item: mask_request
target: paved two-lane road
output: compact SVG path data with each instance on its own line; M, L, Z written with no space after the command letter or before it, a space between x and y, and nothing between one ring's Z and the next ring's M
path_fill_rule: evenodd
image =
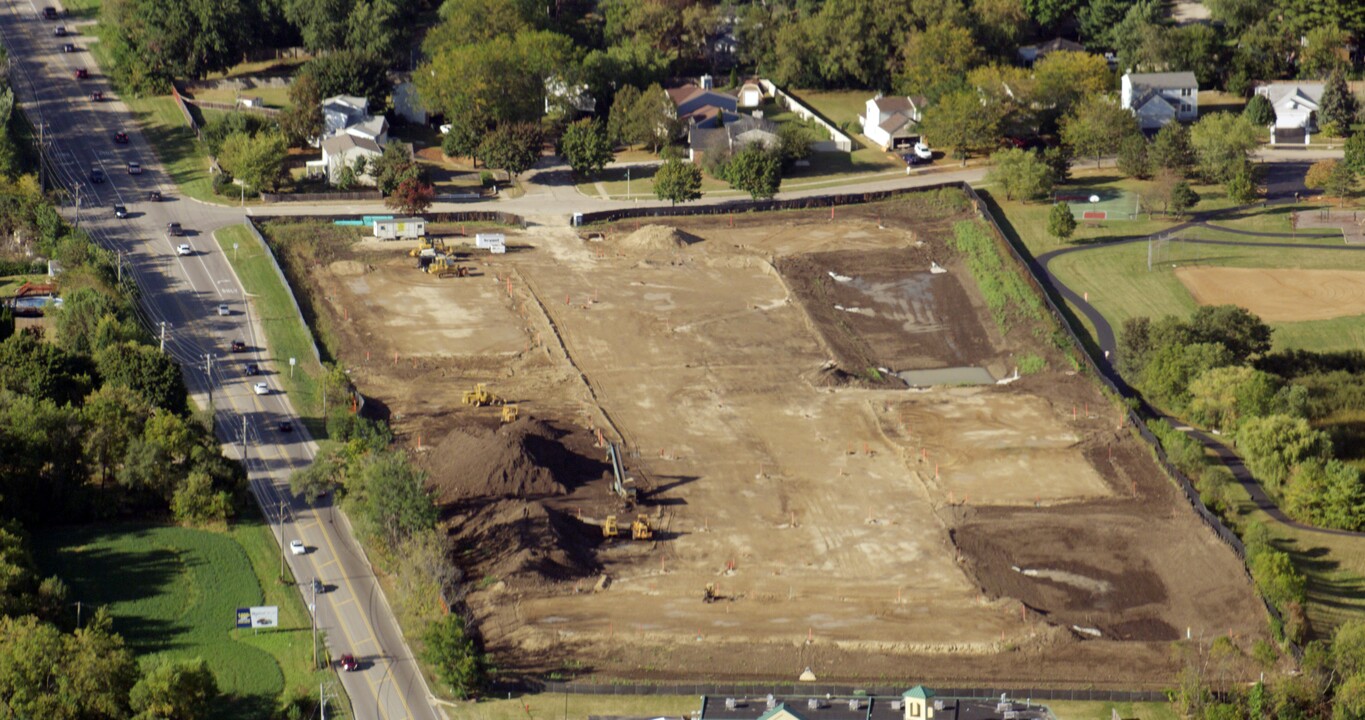
M278 374L288 372L287 360L271 358L254 321L254 311L209 231L243 219L242 212L181 199L114 93L87 50L88 37L55 38L56 23L40 20L36 6L24 0L4 0L0 10L0 38L12 62L11 82L31 121L42 126L50 180L79 194L79 222L100 244L121 254L123 271L134 275L143 294L139 310L144 322L158 333L165 324L165 349L181 363L192 393L201 405L213 404L219 436L232 455L246 456L253 491L283 545L300 538L308 548L307 554L286 556L306 603L312 600L311 580L319 577L326 591L317 597L317 617L333 657L352 652L362 662L360 671L340 674L357 718L435 720L440 717L370 568L340 513L295 501L288 491L288 477L309 464L316 450L280 389ZM179 222L188 232L184 239L167 236L169 222ZM245 363L258 362L266 374L248 378ZM247 343L247 353L233 353L228 349L235 338ZM268 384L271 393L258 396L250 387L259 380ZM126 205L130 218L115 219L112 205ZM114 144L115 132L127 131L129 144ZM127 161L140 162L142 174L128 174ZM182 241L194 249L187 257L175 252ZM290 418L296 430L283 433L278 423ZM99 184L90 179L95 167L108 178ZM89 79L74 79L77 67L89 69ZM162 192L163 202L148 202L149 191ZM106 101L93 103L89 95L99 89ZM60 52L65 42L76 44L78 52ZM231 309L225 317L215 311L220 303Z

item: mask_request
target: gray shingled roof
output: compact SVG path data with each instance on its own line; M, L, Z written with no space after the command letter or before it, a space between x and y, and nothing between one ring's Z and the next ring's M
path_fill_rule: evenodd
M1191 87L1198 87L1197 79L1192 72L1187 71L1183 72L1145 73L1129 75L1130 82L1135 87L1140 87L1160 89L1167 89Z

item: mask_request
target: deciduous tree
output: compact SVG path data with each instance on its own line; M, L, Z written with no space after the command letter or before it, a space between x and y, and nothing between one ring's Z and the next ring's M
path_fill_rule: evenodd
M938 102L929 106L924 113L921 131L928 142L948 150L956 157L960 157L965 165L970 152L995 145L997 138L998 118L984 108L977 94L970 90L961 90L942 96Z
M369 174L375 179L377 190L386 195L392 195L401 183L407 180L425 181L425 171L413 156L406 145L396 140L390 140L385 146L381 155L368 161Z
M1282 415L1272 415L1264 417L1246 419L1237 431L1237 444L1253 474L1273 492L1278 492L1298 464L1311 460L1326 461L1331 455L1331 444L1326 433L1311 427L1306 420Z
M896 88L899 95L923 95L931 104L946 94L963 89L966 73L982 61L979 48L968 29L946 22L939 22L921 31L912 31L902 53L900 70L896 76Z
M1132 113L1111 100L1102 96L1091 96L1077 104L1070 113L1063 118L1061 125L1061 135L1063 142L1070 146L1077 155L1093 157L1099 167L1100 157L1116 153L1124 138L1140 133L1136 119Z
M1190 144L1189 133L1182 124L1172 122L1162 127L1154 137L1149 152L1149 159L1154 171L1166 170L1184 177L1195 164L1195 153Z
M771 199L777 192L781 183L781 159L775 151L769 151L756 142L747 146L732 158L726 168L726 178L732 187L749 193L753 199Z
M1113 83L1112 73L1102 55L1086 52L1058 51L1047 54L1034 64L1034 77L1036 81L1036 95L1040 103L1053 107L1054 117L1065 115L1084 98L1109 92Z
M207 718L219 692L215 679L207 664L200 658L178 662L164 660L150 669L132 689L129 699L133 711L137 713L133 720L199 720Z
M287 156L287 144L283 134L276 132L262 132L253 136L242 133L234 133L225 139L218 160L223 169L242 182L251 190L255 192L276 190L282 185L287 175L285 163Z
M485 659L467 632L463 618L456 613L449 613L430 623L423 634L423 659L432 666L437 674L457 697L464 698L474 694L483 684L486 671Z
M402 180L389 196L385 200L386 206L399 211L408 216L419 215L425 212L433 204L435 197L435 191L432 185L414 177L407 177Z
M1258 127L1266 127L1274 124L1276 120L1276 114L1273 106L1265 95L1255 94L1249 100L1244 110L1244 114L1251 123Z
M1257 145L1257 130L1244 115L1229 113L1210 113L1194 124L1190 130L1190 144L1194 151L1201 174L1210 182L1225 182L1249 161L1249 154Z
M513 178L531 168L539 160L543 141L539 125L527 122L501 123L485 135L480 144L478 152L479 156L488 167L504 170Z
M654 177L653 186L657 199L670 201L672 205L701 198L702 171L694 164L675 158L666 161L660 166Z
M1149 143L1143 135L1132 135L1123 139L1118 148L1117 166L1122 173L1130 177L1141 179L1149 178L1151 166L1148 155Z
M593 176L600 172L606 165L614 160L615 156L605 130L599 121L585 118L568 125L561 138L559 150L576 175L587 177Z
M1037 200L1048 196L1052 190L1051 171L1037 153L1017 148L1012 148L995 152L991 157L992 166L987 175L987 180L1000 185L1004 192L1006 200Z

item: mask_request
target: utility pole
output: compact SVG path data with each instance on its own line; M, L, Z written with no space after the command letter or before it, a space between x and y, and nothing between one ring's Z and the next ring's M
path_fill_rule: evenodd
M326 705L325 682L320 682L320 719L325 720Z
M39 159L39 174L40 192L46 190L45 183L44 153L45 147L45 123L40 121L38 124L40 134L39 147L40 158Z
M76 607L77 613L77 630L81 627L82 601L77 601L72 604Z
M210 413L210 417L212 417L213 399L212 391L213 389L212 370L211 366L212 358L212 353L205 353L206 361L205 367L208 397L208 402Z
M117 258L118 262L117 267L117 279L119 284L121 285L122 279L122 252L121 248L118 252Z
M315 576L312 583L312 601L311 605L312 615L313 656L314 669L318 668L317 620L317 616L318 608L316 602L319 581Z
M79 229L80 215L79 216L80 209L80 192L82 187L82 183L77 183L75 187L75 220L74 224L75 228Z
M242 461L245 468L247 461L247 436L248 430L247 417L244 413L242 416Z
M165 351L166 331L166 323L162 320L160 323L160 336L159 348L163 355Z
M284 508L285 504L283 499L279 503L279 509L277 517L277 521L279 530L279 542L281 549L281 564L279 577L282 583L285 576L286 548L283 542Z

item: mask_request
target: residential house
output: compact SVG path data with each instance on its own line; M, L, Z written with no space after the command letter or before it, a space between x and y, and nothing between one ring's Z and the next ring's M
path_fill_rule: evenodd
M677 117L685 127L695 124L701 127L718 127L733 117L737 117L738 99L733 95L715 90L710 75L703 75L698 83L690 83L667 89L667 94L674 105Z
M884 97L879 94L867 101L865 111L860 119L862 123L862 134L885 150L912 144L919 139L918 125L921 120L926 101L923 97Z
M1191 122L1198 118L1198 84L1193 72L1125 73L1121 80L1121 106L1133 112L1142 130L1155 130L1173 121Z
M339 95L323 100L322 105L324 127L322 136L316 144L320 144L322 140L341 134L349 134L369 140L381 146L387 143L388 122L383 116L371 116L368 111L368 100L364 97Z
M1082 44L1059 37L1042 43L1020 47L1017 52L1020 60L1023 64L1030 66L1050 53L1060 51L1085 52L1086 48Z
M737 152L747 146L758 142L767 147L777 147L779 140L777 123L759 117L742 115L718 127L703 127L693 124L688 127L689 160L698 161L707 153L719 151Z
M324 174L329 184L336 184L344 168L351 168L353 173L360 159L368 163L383 154L382 146L370 139L343 132L324 139L321 144L322 156L321 160L310 161L305 164L308 172ZM362 185L373 185L375 181L366 168L361 172L355 172L356 180Z
M1275 112L1275 121L1271 127L1271 144L1310 143L1311 132L1317 132L1316 119L1325 85L1321 83L1309 83L1288 81L1267 83L1256 86L1254 92L1266 98L1271 104Z

